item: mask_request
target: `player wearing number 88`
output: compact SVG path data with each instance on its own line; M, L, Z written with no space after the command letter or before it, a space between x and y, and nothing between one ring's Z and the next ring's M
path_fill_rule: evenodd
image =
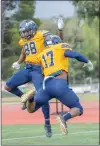
M24 23L23 21L20 25L20 33L22 37L20 41L19 40L19 45L23 48L26 55L25 62L31 63L34 64L38 64L37 55L43 51L44 49L44 40L46 36L50 35L50 32L46 31L41 31L37 30L37 28L36 23L34 26L33 23L29 23L30 21L26 23L26 21ZM30 32L29 34L28 31L31 32L30 30L31 26L32 28L35 32L34 31L33 36ZM25 29L24 30L22 29L23 27L24 24L25 26L24 25ZM28 25L26 27L25 23L26 24ZM27 31L27 35L25 35L26 33ZM29 31L28 29L29 27Z
M17 96L21 97L23 94L23 92L17 87L19 86L29 82L32 81L37 91L41 86L43 81L43 77L41 69L41 67L37 58L38 55L45 49L44 42L45 38L49 35L50 35L50 32L46 31L39 31L37 28L37 26L34 21L30 20L25 20L20 23L19 31L19 35L20 33L21 38L19 42L19 46L20 45L22 49L21 54L18 61L14 63L13 62L12 68L14 68L19 69L21 63L25 62L25 67L22 69L16 72L13 76L8 79L5 86L5 90L6 90L11 93ZM45 124L46 136L51 137L52 135L50 123L49 116L49 104L47 103L42 107L42 111L44 115L45 120ZM26 109L26 103L24 103L22 108L23 110Z

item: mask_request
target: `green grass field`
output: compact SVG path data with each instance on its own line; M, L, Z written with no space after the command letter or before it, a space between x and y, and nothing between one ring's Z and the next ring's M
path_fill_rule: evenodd
M59 125L52 125L53 136L51 138L47 138L45 135L43 125L18 125L2 126L2 145L22 145L81 145L99 145L99 133L98 128L99 130L99 124L94 124L90 123L92 124L68 124L68 128L69 134L65 136L60 132Z

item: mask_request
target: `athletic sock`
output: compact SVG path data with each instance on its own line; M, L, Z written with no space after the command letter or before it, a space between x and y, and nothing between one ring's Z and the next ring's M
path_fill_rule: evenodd
M17 96L21 97L23 94L23 92L18 88L14 88L10 91L9 92Z
M45 119L45 125L50 125L50 120L49 119Z
M72 118L72 116L69 112L64 115L64 120L66 121Z

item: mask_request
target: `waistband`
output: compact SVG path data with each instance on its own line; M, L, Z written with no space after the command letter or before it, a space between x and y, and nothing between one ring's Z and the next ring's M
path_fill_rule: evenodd
M33 64L27 63L26 65L25 63L25 68L28 69L33 69L36 68L34 69L38 68L36 67L41 68L41 65L39 64Z
M49 75L50 76L56 77L57 76L61 74L62 72L62 70L60 70L54 73Z
M34 65L39 65L41 64L30 62L25 62L25 64Z
M44 77L43 84L43 90L47 89L46 88L46 84L45 86L47 80L52 79L50 78L54 78L62 73L62 70L60 70L56 72L52 74L51 74L48 76Z

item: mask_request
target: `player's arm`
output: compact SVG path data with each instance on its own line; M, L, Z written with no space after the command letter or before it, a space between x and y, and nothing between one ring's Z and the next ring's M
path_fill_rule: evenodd
M20 39L19 44L22 49L20 56L18 60L19 61L17 61L12 64L12 68L16 69L20 69L20 64L23 63L26 57L23 46L24 44L22 39Z
M63 40L63 34L64 22L62 17L59 17L58 21L57 25L58 23L58 33L59 37Z
M71 50L66 50L64 53L64 55L65 57L74 58L79 61L81 62L88 63L88 59L86 57L79 53L75 51Z
M25 53L23 47L19 58L17 62L19 63L17 64L19 64L23 63L26 57Z
M90 60L89 60L84 56L78 52L71 50L65 50L64 55L65 57L74 58L79 61L82 62L86 63L84 64L84 68L86 66L90 69L88 70L93 70L93 65Z

